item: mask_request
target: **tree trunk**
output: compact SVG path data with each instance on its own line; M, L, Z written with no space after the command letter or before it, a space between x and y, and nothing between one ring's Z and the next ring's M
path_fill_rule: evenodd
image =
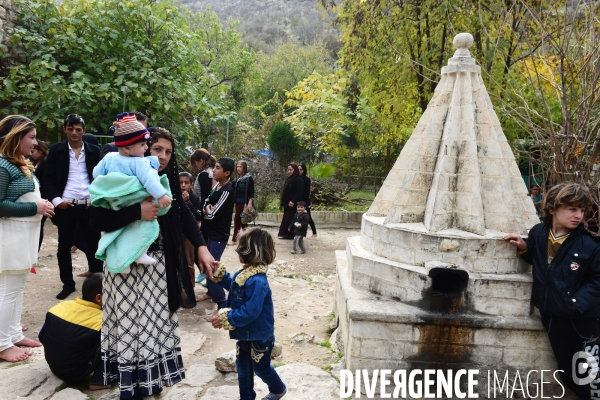
M348 153L348 169L347 173L348 179L348 184L347 189L348 193L350 192L352 188L351 173L351 166L352 154L350 150Z

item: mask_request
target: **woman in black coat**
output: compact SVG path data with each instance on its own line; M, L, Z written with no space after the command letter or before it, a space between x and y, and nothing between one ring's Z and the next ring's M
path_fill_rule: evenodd
M294 233L287 230L292 221L296 212L296 203L302 200L304 195L304 181L300 175L298 167L294 162L287 165L287 174L289 176L285 182L281 192L280 201L280 205L284 208L284 213L279 230L278 237L284 239L294 239Z
M301 164L299 167L300 176L303 178L304 184L304 191L303 200L306 204L306 210L308 214L309 218L309 224L311 228L312 232L311 238L317 237L316 227L311 215L311 203L310 199L311 185L311 179L306 175L307 169L305 164Z

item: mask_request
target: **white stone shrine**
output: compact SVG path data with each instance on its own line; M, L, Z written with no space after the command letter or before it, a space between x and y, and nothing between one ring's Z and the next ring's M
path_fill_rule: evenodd
M469 33L461 33L454 38L455 53L444 69L432 99L362 222L361 236L348 239L346 251L337 252L336 312L342 334L347 369L354 371L358 369L471 368L506 370L556 370L556 363L537 311L530 303L532 280L529 266L518 258L514 247L501 239L506 233L513 232L525 235L539 220L483 82L480 68L469 53L474 38Z

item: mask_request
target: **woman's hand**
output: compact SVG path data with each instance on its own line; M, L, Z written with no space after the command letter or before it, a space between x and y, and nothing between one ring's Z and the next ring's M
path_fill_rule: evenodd
M43 199L42 200L36 201L36 205L37 209L36 214L38 215L42 215L47 217L51 217L54 216L54 207L53 205L50 201Z
M527 243L520 237L522 236L512 233L503 237L504 240L509 242L511 245L516 246L518 250L523 251L527 250L528 248Z
M253 208L253 199L249 199L248 201L247 210L249 212L251 212Z
M141 220L151 221L152 220L156 220L158 216L158 204L153 202L153 198L151 197L140 203L141 209Z
M291 200L288 204L289 207L292 208L294 207L294 204Z
M213 257L208 250L207 246L200 246L197 251L198 251L198 260L200 272L205 273L208 278L213 278L213 273L219 266L219 262L215 261Z

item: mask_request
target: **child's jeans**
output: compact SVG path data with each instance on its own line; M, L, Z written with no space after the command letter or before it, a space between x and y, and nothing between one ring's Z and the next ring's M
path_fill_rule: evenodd
M305 246L303 242L303 236L301 235L296 235L293 240L293 249L294 253L297 249L297 245L299 247L301 252L304 253L306 250Z
M274 346L275 338L272 337L266 340L244 341L238 341L236 345L236 353L237 351L236 364L240 395L240 400L253 400L257 397L254 388L254 374L261 378L263 382L267 385L270 392L276 394L282 393L286 387L275 370L271 365L271 354Z

